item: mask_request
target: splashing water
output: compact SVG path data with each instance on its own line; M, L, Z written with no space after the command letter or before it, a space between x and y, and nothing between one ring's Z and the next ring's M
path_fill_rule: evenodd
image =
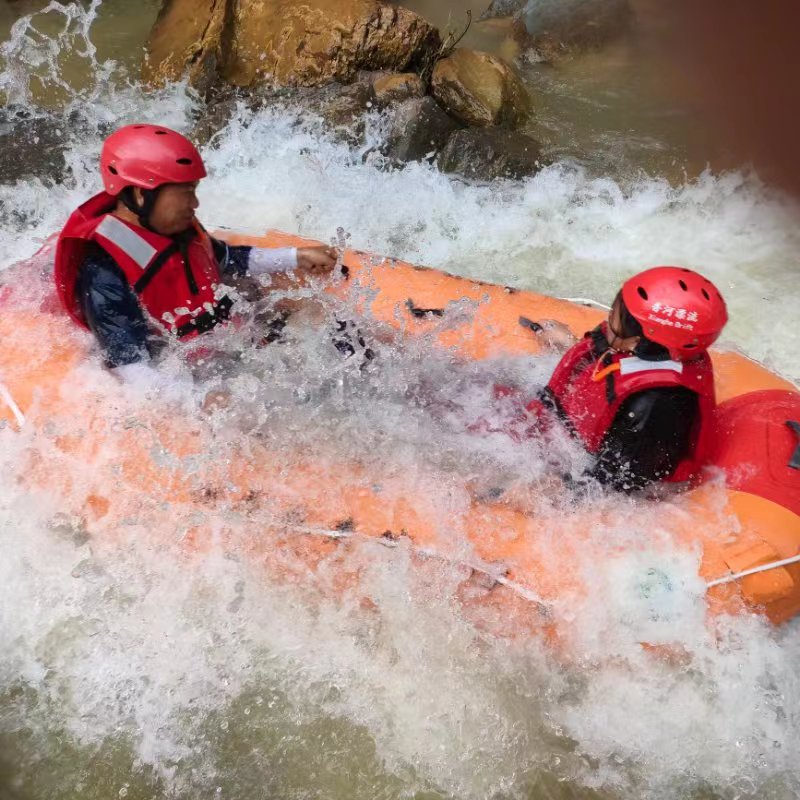
M28 106L43 95L57 101L82 99L88 102L111 76L116 65L112 62L98 63L96 49L89 35L103 0L92 0L87 10L74 3L66 4L53 0L39 12L22 18L12 26L9 39L0 46L3 71L0 75L0 89L8 105ZM87 77L92 76L84 84L91 89L88 94L75 89L75 84L63 77L64 61L68 58L80 62ZM61 30L51 34L38 30L36 20L41 19L54 30L59 17L64 21Z
M349 540L311 576L289 541L269 539L275 508L210 500L163 506L118 475L124 431L134 430L144 445L158 441L149 398L135 387L121 390L93 355L61 388L86 413L99 446L91 460L67 456L56 444L60 436L86 435L80 418L54 418L47 430L0 431L4 484L0 492L0 599L0 788L20 797L254 797L258 796L427 797L771 797L796 797L800 641L796 624L775 632L756 619L725 620L712 632L704 624L696 554L675 551L659 506L597 494L587 501L616 512L615 523L592 532L615 555L601 572L586 562L555 566L587 573L592 598L574 609L576 649L567 663L553 657L536 637L499 637L467 618L454 598L464 589L464 565L423 559L406 547ZM711 174L677 187L655 176L622 182L562 161L524 182L477 186L450 179L424 163L389 171L374 152L383 124L373 117L363 147L342 144L301 109L248 110L244 105L204 153L210 173L200 190L204 224L256 232L272 226L329 241L347 230L353 245L488 280L559 294L610 300L623 277L647 263L691 263L720 283L730 300L732 321L726 340L797 380L800 369L795 321L797 231L795 207L747 173ZM373 364L342 360L332 343L328 322L353 310L328 304L319 325L293 319L285 344L238 356L244 335L225 331L214 337L230 366L205 380L232 389L234 404L201 425L202 455L177 461L174 475L186 492L207 490L216 467L259 441L287 459L276 472L287 479L310 455L334 488L339 466L357 461L371 481L403 479L436 504L427 511L458 523L476 487L524 487L545 475L551 452L463 434L464 421L480 415L495 379L534 388L546 381L553 359L506 359L466 367L418 342L389 342L375 320L354 320L380 354ZM60 22L46 35L40 14L19 20L1 49L0 89L11 103L59 126L64 163L0 186L0 263L4 268L31 256L77 205L97 190L96 157L108 129L130 121L158 121L189 132L198 104L182 84L145 93L116 62L98 60L92 34L105 5L95 0L86 8L52 2L41 13ZM121 512L113 525L81 517L81 501L116 479ZM674 660L655 658L638 647L641 640L681 646ZM583 455L567 442L556 455L565 470L581 471ZM43 492L34 488L42 463L57 481ZM164 368L188 382L186 364L168 357ZM192 413L197 402L191 389L176 400ZM573 497L547 499L566 515ZM83 62L83 71L65 66L70 52ZM269 311L281 293L273 293L258 310ZM46 255L31 266L46 274ZM341 589L342 575L360 578Z

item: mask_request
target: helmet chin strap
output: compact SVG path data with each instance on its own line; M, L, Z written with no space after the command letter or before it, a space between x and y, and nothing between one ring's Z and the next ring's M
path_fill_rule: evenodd
M153 189L142 189L143 201L141 205L137 205L135 200L133 187L128 187L120 193L119 198L122 202L130 211L136 215L139 222L142 226L153 233L157 233L150 223L150 217L156 203L160 187Z

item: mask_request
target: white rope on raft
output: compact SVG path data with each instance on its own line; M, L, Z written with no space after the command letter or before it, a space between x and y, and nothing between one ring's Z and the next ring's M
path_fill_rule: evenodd
M706 588L709 589L714 587L731 583L752 575L762 573L793 564L800 563L800 555L756 567L734 574L717 579L706 584Z
M435 551L424 548L416 548L412 546L410 550L422 556L441 560L456 566L468 568L489 578L498 584L503 586L524 599L537 605L542 613L548 613L552 604L521 584L491 570L485 566L471 562L450 559ZM397 547L397 542L391 539L377 538L349 531L341 531L300 527L294 527L299 532L337 540L341 539L356 538L370 543L392 548ZM735 582L751 575L758 574L800 562L800 555L792 557L719 578L706 584L706 589Z
M468 568L487 577L498 584L502 585L521 598L535 605L538 612L545 619L551 618L554 604L542 599L531 590L520 584L492 571L484 566L465 561L450 559L426 548L417 548L411 545L411 551L422 556L437 559L451 565ZM398 542L393 539L372 537L355 532L312 528L298 526L294 528L298 532L336 540L345 539L357 539L389 548L397 548ZM800 563L800 555L792 557L719 578L706 584L706 591L721 585L729 584L749 576L765 572L789 565Z
M10 392L4 384L0 383L0 397L12 411L19 427L23 426L25 422L25 418L21 410L14 400Z
M608 311L610 311L612 307L589 298L559 297L558 299L576 304L594 307Z
M496 583L503 586L527 601L535 604L543 614L548 614L552 604L544 600L531 590L501 574L496 573L485 566L465 561L450 559L433 550L415 547L411 544L410 549L414 553L424 557L438 559L454 566L463 567L484 575ZM336 540L345 539L358 539L369 543L395 549L399 544L394 539L384 538L378 538L355 532L312 528L299 526L292 526L297 532Z

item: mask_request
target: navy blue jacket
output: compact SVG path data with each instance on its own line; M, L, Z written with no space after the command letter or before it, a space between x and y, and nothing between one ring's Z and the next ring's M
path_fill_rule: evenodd
M90 250L78 273L77 286L77 295L84 318L97 339L104 354L107 366L111 368L137 362L154 354L154 350L158 345L149 328L137 297L122 271L110 255L97 245L91 245ZM242 276L246 274L250 247L233 247L212 239L213 246L223 276Z

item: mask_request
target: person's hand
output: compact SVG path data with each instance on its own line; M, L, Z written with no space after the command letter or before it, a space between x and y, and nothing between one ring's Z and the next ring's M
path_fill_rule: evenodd
M569 328L565 323L555 320L541 320L539 323L542 329L535 334L546 347L556 350L565 350L571 347L577 340Z
M338 258L338 252L335 248L326 246L319 246L315 247L298 248L297 253L297 271L306 275L324 275L330 273L336 265Z

